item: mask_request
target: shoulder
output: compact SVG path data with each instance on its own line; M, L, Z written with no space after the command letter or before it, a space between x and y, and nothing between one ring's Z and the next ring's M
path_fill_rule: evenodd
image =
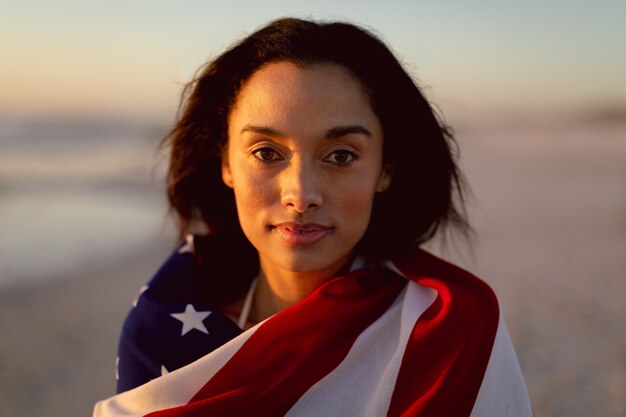
M124 322L118 348L118 392L124 391L142 384L164 373L177 369L194 361L227 342L242 332L239 327L207 301L199 281L198 266L192 251L186 250L184 244L180 249L171 254L160 267L151 279L140 290Z
M188 249L185 244L172 253L160 266L144 287L144 291L139 296L173 302L190 302L197 293L197 287L200 281L198 266L193 251Z
M487 310L497 316L499 308L497 297L491 287L485 282L473 274L455 265L421 249L416 249L406 254L393 258L388 262L396 271L410 280L422 285L435 289L444 302L452 302L457 305L464 304L471 309L478 308L483 311Z
M176 315L191 311L208 311L209 306L198 299L197 276L197 267L192 251L185 250L184 244L166 259L143 287L139 291L125 320L122 332L122 342L130 342L145 349L151 349L162 344L161 340L171 334L180 333L180 321L176 321Z
M246 247L239 246L223 236L201 235L188 235L185 242L164 262L147 284L148 289L144 294L151 297L174 302L191 302L215 305L221 305L236 298L245 293L258 270L258 259L255 252Z
M431 343L437 346L453 346L464 351L471 361L481 365L478 369L487 364L500 321L500 309L498 301L491 287L474 275L421 249L417 250L393 260L393 266L414 285L424 286L435 291L436 295L433 302L420 319L424 331L432 336Z
M160 333L163 322L170 319L173 315L189 311L211 311L211 318L219 315L225 318L216 308L222 304L217 302L219 295L233 277L241 275L249 281L254 277L238 263L230 261L221 239L210 236L190 236L165 260L146 284L140 289L125 323L124 331L131 335L131 330L144 332L147 327Z
M501 315L492 350L482 383L479 390L471 417L496 416L529 417L533 415L532 406L518 359L504 320Z
M488 284L471 273L461 268L422 250L419 250L397 261L397 268L410 275L419 283L436 289L440 300L438 318L448 325L449 333L463 336L464 351L474 351L473 362L483 362L485 367L479 390L471 416L475 417L507 415L525 417L532 416L532 408L520 366L495 294ZM446 343L451 343L447 338Z
M437 353L446 358L446 372L451 381L460 382L464 390L456 389L457 394L462 391L469 403L474 404L471 417L508 415L515 416L531 416L532 412L518 360L508 334L496 295L487 283L465 270L420 249L391 260L388 265L410 281L410 285L427 287L436 291L436 298L414 325L413 332L422 343L411 347L410 342L404 360L409 365L406 369L413 370L418 366L409 366L425 356L419 350L426 345L437 346ZM413 382L409 372L404 377L410 387ZM469 386L473 387L472 395L468 396ZM462 398L457 395L457 403Z

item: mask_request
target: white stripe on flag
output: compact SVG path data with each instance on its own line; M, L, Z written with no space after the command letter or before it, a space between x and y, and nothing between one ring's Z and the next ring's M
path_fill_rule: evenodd
M523 377L521 369L504 321L501 310L497 332L489 362L473 409L470 417L491 417L495 416L520 417L532 417L533 413L530 401Z
M97 403L95 407L93 417L126 416L130 417L141 416L154 411L180 406L188 403L191 399L206 383L216 373L222 368L248 339L263 323L263 321L209 354L186 366L162 376L134 389Z
M386 415L390 403L399 369L408 339L418 318L432 303L436 298L437 293L432 289L410 281L407 286L384 314L364 331L356 340L348 354L338 367L310 388L289 411L285 416L294 417L318 417L346 415L370 416L374 417Z

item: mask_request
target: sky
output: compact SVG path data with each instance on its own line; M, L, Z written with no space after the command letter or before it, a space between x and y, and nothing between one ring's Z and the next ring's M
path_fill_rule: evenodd
M626 107L626 0L477 1L371 1L367 0L297 1L186 1L146 0L127 1L57 0L5 1L0 17L0 117L77 116L96 115L169 121L176 110L181 89L200 65L233 42L273 19L284 16L309 17L328 20L346 20L371 28L383 38L424 88L425 94L437 105L457 111L488 111L547 113L595 110L608 107Z

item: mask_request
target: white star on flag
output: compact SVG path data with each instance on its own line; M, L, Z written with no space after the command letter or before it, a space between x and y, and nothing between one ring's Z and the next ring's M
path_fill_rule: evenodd
M203 323L203 320L211 314L211 311L196 311L191 304L187 304L184 313L172 313L171 316L176 319L182 322L183 326L182 327L181 336L183 336L187 333L191 331L192 329L196 329L206 334L209 333L207 329Z

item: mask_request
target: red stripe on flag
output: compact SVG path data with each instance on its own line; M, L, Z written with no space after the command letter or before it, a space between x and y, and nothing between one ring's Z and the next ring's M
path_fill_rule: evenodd
M411 280L434 289L438 292L437 299L422 315L415 324L404 355L387 416L398 416L461 417L470 415L479 391L489 360L499 321L499 309L497 299L489 286L471 274L423 251L419 251L401 259L394 260L394 264Z
M310 387L338 366L345 357L359 334L380 317L396 298L406 283L404 279L381 266L356 271L346 276L336 278L324 284L303 301L277 314L261 325L224 367L217 372L187 405L148 414L154 416L273 416L284 415Z

